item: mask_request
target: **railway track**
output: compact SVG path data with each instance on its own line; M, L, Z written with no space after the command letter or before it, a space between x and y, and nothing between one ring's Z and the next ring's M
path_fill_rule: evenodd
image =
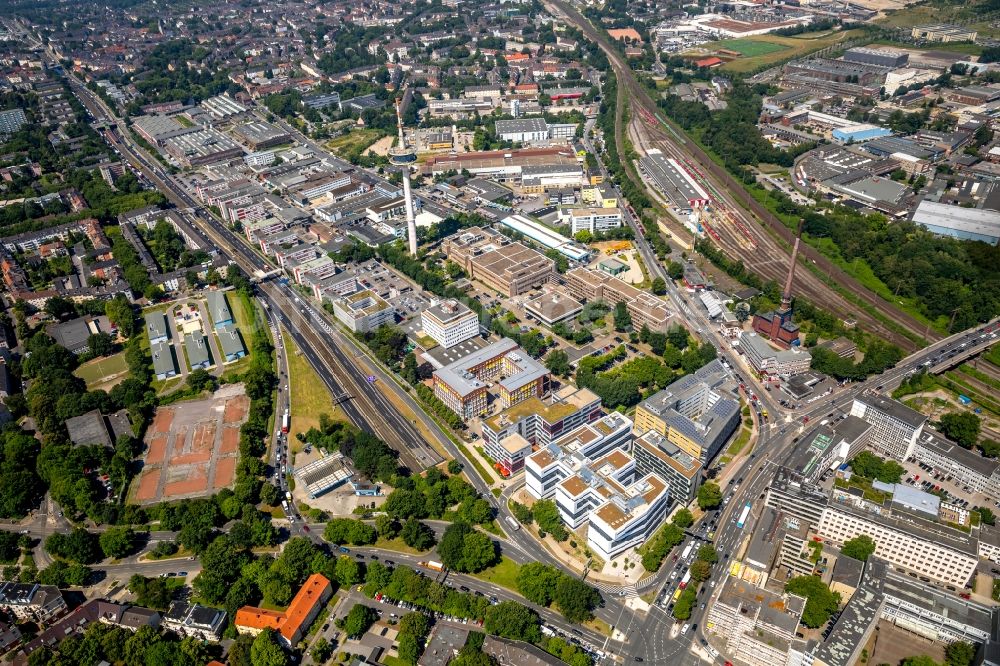
M578 11L563 0L547 0L548 4L580 29L586 37L601 46L612 65L618 80L620 100L627 98L633 112L630 123L637 127L629 135L637 137L636 148L646 151L655 147L699 173L698 181L716 198L716 205L723 209L728 223L712 225L716 241L728 256L742 260L747 267L765 279L782 283L787 273L794 233L746 191L729 173L661 115L653 100L635 78L616 50ZM803 243L799 255L833 283L846 290L908 333L904 335L846 298L811 270L797 270L796 285L799 293L845 319L853 318L866 329L910 351L920 347L910 336L934 341L942 337L911 316L874 294L812 247ZM618 104L616 139L621 154L621 104Z

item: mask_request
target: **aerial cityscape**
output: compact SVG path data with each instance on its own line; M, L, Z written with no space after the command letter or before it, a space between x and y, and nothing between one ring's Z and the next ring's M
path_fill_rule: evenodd
M627 666L1000 666L1000 133L1000 0L904 0L500 0L220 0L0 0L0 658L17 666Z

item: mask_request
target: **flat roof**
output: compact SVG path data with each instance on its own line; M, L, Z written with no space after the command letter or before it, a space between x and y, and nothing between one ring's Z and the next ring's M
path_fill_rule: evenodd
M886 414L916 429L927 421L927 417L900 402L870 390L855 397L855 400Z
M924 200L917 207L912 217L912 221L920 225L938 227L995 238L1000 236L1000 212L985 209L969 208Z

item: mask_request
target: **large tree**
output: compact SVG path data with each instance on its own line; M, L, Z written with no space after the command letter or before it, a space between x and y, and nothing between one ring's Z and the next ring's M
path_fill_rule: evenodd
M943 415L938 423L938 427L944 435L966 448L970 448L976 444L981 428L981 420L976 414L969 412L952 412Z
M484 629L490 634L517 640L522 640L533 643L539 641L541 636L539 616L532 610L520 603L509 601L504 601L487 609L484 621Z
M519 592L530 601L541 606L547 606L552 602L557 585L563 574L552 566L537 562L529 562L520 567L516 581Z
M563 575L557 584L554 592L553 599L560 611L567 620L577 623L587 621L593 617L592 612L600 602L601 597L598 591L594 588L575 577Z
M722 493L720 487L713 482L706 482L699 487L697 494L697 499L699 507L704 510L713 509L719 506L722 501Z
M841 550L841 554L858 560L865 561L876 551L876 544L872 538L866 534L861 534L858 537L845 541Z
M784 591L804 597L807 601L802 616L802 623L809 628L818 628L824 625L838 608L840 601L839 593L832 592L818 576L799 576L789 580Z

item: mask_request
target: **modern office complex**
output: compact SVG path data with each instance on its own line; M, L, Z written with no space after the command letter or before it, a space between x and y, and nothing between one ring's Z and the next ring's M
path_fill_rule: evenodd
M872 391L868 391L857 396L852 404L851 415L861 418L872 426L870 445L877 453L900 461L905 460L912 455L927 418L921 414L899 402Z
M434 339L441 347L449 348L473 337L480 333L479 316L465 305L454 299L448 299L437 303L426 309L421 314L421 325L424 333Z
M484 420L482 424L482 438L487 447L498 444L502 440L514 434L520 435L530 442L540 447L545 447L553 441L585 424L591 423L603 416L600 397L587 388L577 388L567 384L551 394L547 400L532 397Z
M672 498L677 502L686 503L693 500L701 481L702 462L689 454L658 432L650 430L634 440L632 454L636 461L639 474L655 473L667 483Z
M498 471L505 477L521 471L524 467L525 458L532 453L532 444L519 433L513 433L497 441L484 442L484 449L486 453L494 462Z
M642 433L651 430L658 433L690 456L706 463L713 459L740 425L740 406L731 388L726 386L731 383L731 376L718 361L713 361L697 371L678 380L666 388L639 404L636 411L636 431Z
M587 231L595 234L621 227L623 218L621 210L617 208L607 208L574 207L561 209L559 218L561 223L570 225L570 233L574 235L581 231Z
M545 392L549 372L545 367L533 359L513 341L505 338L434 372L433 377L435 395L464 420L484 414L488 411L488 395L490 387L494 381L501 408L505 409L532 397L540 398Z
M527 490L534 498L553 498L564 522L575 529L588 522L588 545L603 558L611 559L627 549L643 542L663 523L670 505L670 494L666 482L655 473L640 474L638 480L635 460L625 452L632 435L632 422L622 414L612 413L591 424L582 427L528 456L525 465Z

